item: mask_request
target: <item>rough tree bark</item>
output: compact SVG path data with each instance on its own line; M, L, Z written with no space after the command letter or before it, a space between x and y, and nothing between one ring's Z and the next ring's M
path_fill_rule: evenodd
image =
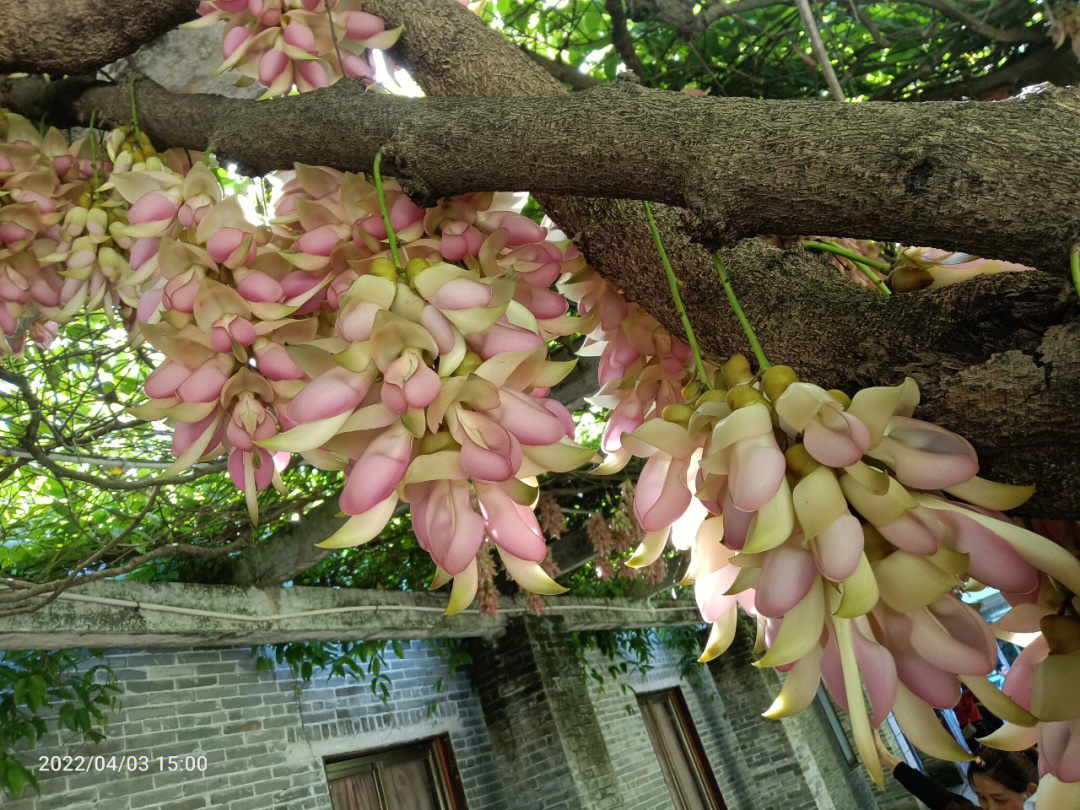
M1037 514L1080 517L1080 432L1070 416L1080 404L1080 349L1077 308L1064 281L1042 273L982 279L947 290L884 299L847 283L821 260L796 251L783 254L751 239L724 253L732 281L773 360L792 364L805 378L850 390L863 384L895 382L905 374L915 376L925 391L921 413L972 438L983 460L985 474L1012 481L1034 480L1040 489L1029 510ZM372 0L364 7L407 29L394 53L430 95L553 95L563 91L554 79L467 11L449 0ZM580 234L579 244L599 271L678 334L680 330L651 240L635 203L541 194L541 205L568 234ZM718 355L745 348L745 339L724 306L708 252L697 241L705 229L691 214L657 206L665 242L687 287L688 309L704 346ZM784 200L755 199L752 187L734 190L733 211L752 218L757 204L780 221ZM761 122L765 136L755 142L762 159L756 170L764 178L783 155L785 144L769 137L769 121ZM951 166L939 142L927 159L957 183L971 179ZM853 209L877 203L881 189L867 201L844 190L815 188L830 201L842 196ZM822 166L796 163L810 175L834 165L834 155L818 153ZM784 232L802 230L787 218ZM951 213L925 206L943 219ZM986 226L976 211L974 227ZM926 195L946 193L928 186ZM940 140L955 135L942 130Z
M198 0L153 0L153 4L138 0L3 0L3 19L0 25L0 73L26 72L62 75L90 72L133 52L141 45L195 16Z
M724 245L758 233L834 233L955 249L1028 264L1065 275L1070 250L1080 237L1080 90L1059 88L999 103L945 102L910 105L884 102L840 105L827 101L770 101L692 97L620 81L578 93L530 98L406 98L365 92L359 83L343 82L321 91L263 102L203 95L173 95L146 81L136 88L143 128L162 142L211 151L259 174L302 162L367 172L381 149L388 169L418 203L433 205L439 198L479 190L529 188L533 193L643 199L689 208L708 226L704 235ZM24 78L4 81L0 102L35 119L48 112L55 123L86 124L95 108L103 126L131 118L127 87Z

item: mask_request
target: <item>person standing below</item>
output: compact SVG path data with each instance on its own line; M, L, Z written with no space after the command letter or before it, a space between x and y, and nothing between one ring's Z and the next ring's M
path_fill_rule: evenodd
M883 765L892 772L897 781L931 810L970 810L974 808L985 810L1031 810L1035 805L1034 795L1037 789L1038 778L1037 755L1034 750L1018 752L1007 752L981 747L968 772L968 783L980 803L976 805L959 795L947 790L919 771L911 767L887 749L875 731L875 743Z

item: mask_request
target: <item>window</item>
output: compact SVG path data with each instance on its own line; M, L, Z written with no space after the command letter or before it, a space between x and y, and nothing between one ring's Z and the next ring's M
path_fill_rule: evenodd
M680 690L674 688L657 692L639 694L638 699L644 721L677 810L725 810L725 805Z
M443 736L406 746L365 754L329 759L325 765L332 810L466 810L464 795L448 738Z

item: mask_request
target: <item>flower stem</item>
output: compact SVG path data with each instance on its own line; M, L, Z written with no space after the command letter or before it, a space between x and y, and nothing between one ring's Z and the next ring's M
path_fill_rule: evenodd
M341 54L338 38L335 31L335 26L330 6L330 0L324 0L324 3L328 17L331 36L339 64L339 69L344 77L344 66Z
M744 332L750 344L761 371L767 370L771 367L755 334L738 301L734 291L730 284L726 272L719 255L714 254L713 259L720 279L732 309Z
M400 271L404 269L398 252L396 235L391 225L390 219L386 204L383 184L380 171L382 156L380 152L375 155L373 170L379 206L389 241L391 257L395 266Z
M95 125L97 113L97 109L92 109L89 125L89 133L92 159L93 173L93 186L95 190L98 184L98 177L97 142L96 138Z
M851 260L859 270L871 280L882 294L890 295L891 291L877 275L870 272L866 266L885 271L889 269L889 264L863 256L831 243L808 240L800 243L805 247L815 250L830 252Z
M673 300L681 318L683 326L687 336L687 341L692 351L699 376L703 384L708 388L712 388L711 382L705 370L700 349L679 291L679 283L675 275L668 256L663 246L659 232L648 201L642 201L649 227L667 276Z
M1079 296L1080 294L1080 242L1072 247L1070 259L1070 268L1072 280Z
M138 119L135 88L135 77L133 76L130 81L129 86L133 124L135 134L140 146L142 145L140 129Z

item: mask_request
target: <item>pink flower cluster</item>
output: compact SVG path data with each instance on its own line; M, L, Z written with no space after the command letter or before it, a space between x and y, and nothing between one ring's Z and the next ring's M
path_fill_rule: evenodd
M374 70L369 59L369 50L390 48L397 40L402 28L387 30L381 18L361 10L358 0L202 0L198 8L200 19L188 25L203 26L225 20L222 69L233 68L267 88L264 98L286 94L294 87L302 92L326 87L345 76L359 78L369 84L374 83Z
M787 673L784 687L766 716L786 717L808 707L822 681L837 703L849 711L858 748L873 777L882 779L871 731L892 711L911 742L932 755L955 760L971 758L944 730L933 713L958 703L962 683L1010 725L994 741L1007 747L1041 740L1042 769L1063 782L1080 784L1080 709L1068 684L1080 683L1080 621L1048 646L1039 624L1059 612L1062 596L1049 579L1080 593L1080 561L1051 540L1016 525L1001 512L1024 503L1034 489L983 481L974 449L961 437L912 416L920 397L916 383L860 390L853 398L799 380L783 365L753 376L746 360L737 354L704 380L689 380L687 353L654 323L638 319L607 283L584 272L564 283L563 290L596 320L585 350L600 354L601 403L612 407L602 446L609 455L599 472L619 470L633 455L646 459L635 493L634 512L646 534L629 564L645 567L659 558L668 542L693 554L685 583L693 582L699 610L712 629L702 661L719 655L735 638L737 604L757 620L759 664ZM999 589L1014 608L1004 621L1011 640L1032 641L999 690L987 677L997 666L995 631L957 595L972 582Z
M594 454L573 442L574 424L566 408L546 395L575 365L547 359L546 341L583 328L552 283L584 265L575 247L511 209L508 195L469 194L421 210L391 180L385 184L386 215L399 246L393 253L375 187L365 176L300 165L285 180L272 220L262 225L247 220L237 197L224 197L214 171L178 152L158 156L122 132L106 137L108 160L86 161L84 141L68 147L55 130L42 139L25 119L4 116L0 165L4 194L0 201L0 296L5 335L16 334L20 320L48 317L61 321L102 306L119 313L137 340L145 339L166 358L144 382L148 402L131 410L144 419L167 419L174 426L172 475L203 459L226 454L229 472L257 521L259 491L283 484L280 475L294 451L319 468L346 472L340 506L352 518L325 546L355 546L376 537L403 501L410 504L414 533L439 567L438 580L455 580L450 609L461 610L472 601L478 582L477 552L490 540L511 577L529 591L554 594L562 590L541 567L548 549L533 508L538 496L537 475L577 468Z
M123 310L132 290L127 248L131 243L116 229L123 228L127 202L104 181L138 168L150 171L182 171L189 165L186 153L178 149L148 158L126 130L111 131L96 155L87 136L70 144L54 127L42 134L24 117L0 111L0 353L20 349L26 336L47 344L56 330L56 322L68 321L73 315L102 308L111 314ZM132 162L134 149L139 149L139 164Z
M376 190L365 176L300 165L287 180L270 224L256 226L245 219L236 197L218 199L209 170L195 165L185 177L140 171L111 180L131 206L124 233L131 237L131 265L142 286L136 311L141 333L168 358L145 382L150 403L136 410L141 417L174 422L174 471L224 451L231 475L256 518L258 492L280 481L279 472L294 451L319 468L346 472L340 506L352 519L323 546L356 546L377 537L402 501L410 504L414 534L438 565L440 580L453 578L452 611L470 604L478 584L477 555L486 536L493 543L511 577L528 590L552 594L561 590L540 567L548 548L532 508L537 496L536 475L576 468L593 454L573 443L574 425L565 407L545 395L574 365L547 360L546 340L579 328L564 299L549 288L556 278L582 264L574 246L547 240L547 231L503 205L509 198L475 194L447 200L428 210L416 207L392 181L385 185L387 216L400 248L391 253Z

